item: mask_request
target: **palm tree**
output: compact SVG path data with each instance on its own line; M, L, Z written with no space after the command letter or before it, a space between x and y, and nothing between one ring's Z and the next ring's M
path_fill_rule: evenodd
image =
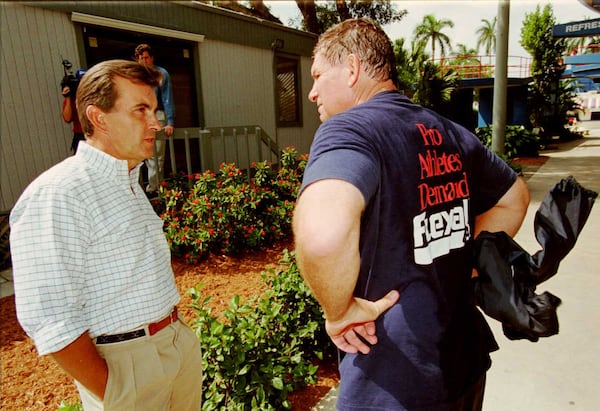
M482 77L481 68L481 63L477 56L477 50L472 48L468 48L465 44L459 43L453 51L452 54L455 58L450 63L451 66L465 66L464 68L454 67L462 78Z
M483 25L478 28L476 32L478 39L476 47L479 51L483 45L485 54L489 55L495 53L496 41L496 29L497 17L494 17L492 21L485 19L481 19Z
M594 44L593 42L594 38L584 37L575 37L571 38L565 38L567 54L571 55L580 54L585 54L589 52L586 46L590 44Z
M585 49L585 54L595 53L599 52L598 48L600 44L600 37L596 36L589 38Z
M447 27L454 28L454 24L451 20L445 19L437 20L434 15L428 14L423 17L422 23L415 28L414 33L415 39L421 44L425 45L429 42L431 42L432 52L432 59L435 59L435 53L436 43L440 46L442 58L445 54L446 46L451 46L450 38L441 31Z
M393 47L396 59L397 83L398 88L402 90L406 95L411 96L415 90L421 76L421 71L424 64L429 58L424 49L422 44L416 43L413 39L410 49L405 47L405 38L395 40Z
M483 45L485 55L488 55L488 62L490 69L492 66L492 54L495 54L496 42L496 29L497 17L494 17L492 21L485 19L480 19L483 25L478 28L476 32L478 38L476 47L479 51Z
M449 115L449 106L452 94L457 88L460 77L458 73L453 68L443 73L440 67L430 61L425 63L422 68L421 77L413 98L415 102L425 107L430 108L443 115Z
M455 60L460 63L464 63L469 64L474 62L478 62L477 56L478 52L477 50L472 48L468 48L465 44L459 42L453 50L452 55L456 57Z

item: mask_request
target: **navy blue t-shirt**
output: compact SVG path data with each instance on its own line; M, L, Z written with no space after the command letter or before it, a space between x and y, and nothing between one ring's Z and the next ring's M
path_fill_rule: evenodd
M501 159L492 153L470 132L431 111L414 104L399 92L381 92L370 100L327 120L318 130L311 148L302 188L318 180L333 178L350 182L362 192L366 202L366 209L362 219L360 243L361 267L355 295L371 300L379 299L392 289L400 290L400 301L377 320L378 341L369 354L345 355L340 365L341 380L338 404L339 409L442 410L482 376L490 365L489 353L497 348L493 335L474 303L470 283L472 268L471 252L475 216L493 207L515 181L516 175Z

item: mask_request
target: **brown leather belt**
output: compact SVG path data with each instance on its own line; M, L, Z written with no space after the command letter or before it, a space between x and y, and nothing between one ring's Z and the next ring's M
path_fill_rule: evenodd
M95 340L95 344L109 344L121 342L143 337L147 335L151 336L157 333L169 325L177 321L178 317L177 310L175 306L169 315L157 322L149 324L142 328L124 333L98 336Z

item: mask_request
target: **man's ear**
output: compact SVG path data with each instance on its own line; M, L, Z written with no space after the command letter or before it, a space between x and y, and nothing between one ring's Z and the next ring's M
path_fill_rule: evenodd
M361 63L359 58L354 54L349 54L346 58L346 67L348 71L349 75L348 80L348 86L353 87L359 79L361 67Z
M87 117L94 127L94 129L105 130L106 126L104 117L104 113L98 107L94 105L88 105L86 108L86 115Z

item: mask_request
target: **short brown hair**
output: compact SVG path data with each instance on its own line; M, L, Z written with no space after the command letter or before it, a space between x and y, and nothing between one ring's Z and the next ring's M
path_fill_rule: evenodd
M322 55L330 64L335 65L340 63L350 54L356 55L365 66L365 70L373 79L383 81L393 78L392 74L394 69L394 58L393 47L390 40L381 27L368 18L358 18L345 20L322 33L313 51L313 58L318 54Z
M148 85L154 87L158 87L161 76L159 72L136 62L125 60L108 60L95 65L84 74L78 87L76 99L76 104L81 125L86 136L93 135L93 126L87 117L86 112L86 108L90 105L94 105L105 111L110 110L114 105L118 97L118 93L115 85L114 78L118 76L134 82Z
M137 61L140 56L145 52L148 52L149 55L153 57L154 55L151 46L148 44L143 43L138 45L135 49L134 54L134 59Z

